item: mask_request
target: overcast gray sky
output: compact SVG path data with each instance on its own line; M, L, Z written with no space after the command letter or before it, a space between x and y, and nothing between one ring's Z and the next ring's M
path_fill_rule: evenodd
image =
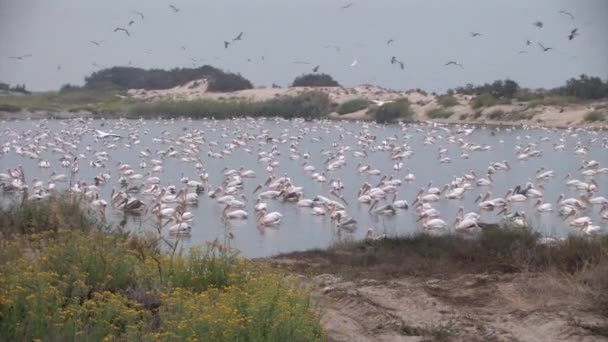
M147 68L193 67L193 57L197 65L208 64L243 74L257 85L288 84L298 75L309 71L319 63L321 72L329 73L345 86L372 83L398 89L421 88L438 92L459 85L510 78L527 87L551 87L563 84L566 79L585 73L606 79L608 75L608 0L296 0L179 0L163 1L109 0L97 1L75 0L0 0L0 81L26 84L29 89L38 90L55 89L66 83L82 84L84 77L96 69L94 63L101 66L129 65ZM224 49L223 42L236 36L240 31L244 31L243 40ZM405 71L389 63L392 55L405 62ZM443 66L450 59L459 60L466 69ZM581 34L569 42L567 35L576 26ZM112 30L118 26L129 28L131 36ZM538 45L538 41L554 49L544 54ZM34 55L19 62L9 56ZM559 13L560 9L572 12L575 20ZM545 26L540 30L531 24L539 19ZM323 47L331 44L341 45L341 51ZM99 48L92 44L90 40L104 41ZM293 64L295 60L308 61L311 65ZM142 11L145 17L142 21L133 10ZM482 33L480 37L470 37L471 30ZM168 4L172 4L181 9L175 14ZM394 45L386 46L387 39L395 39ZM347 9L339 8L351 2L353 6ZM349 67L355 58L359 63L354 67ZM527 38L533 42L529 47L525 43ZM130 19L136 22L129 27Z

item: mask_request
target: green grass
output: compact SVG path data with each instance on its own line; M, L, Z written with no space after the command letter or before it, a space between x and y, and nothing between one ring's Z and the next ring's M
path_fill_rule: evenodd
M581 101L571 96L549 96L544 98L534 99L530 100L526 105L527 109L534 108L540 106L564 106L580 102Z
M369 104L368 100L364 98L358 98L350 100L349 100L345 102L338 106L336 112L342 115L345 114L352 113L357 111L362 110L367 108Z
M0 105L18 107L24 110L35 111L46 111L51 112L68 111L72 112L77 111L89 111L95 113L117 113L135 102L135 100L121 98L117 95L123 96L124 94L116 90L91 90L80 89L61 92L46 92L34 93L27 95L12 95L0 96Z
M427 116L432 119L446 119L450 117L455 113L451 111L441 108L438 107L428 111L426 113Z
M606 119L606 114L602 112L598 111L591 111L587 113L584 118L586 122L598 122L605 121Z
M0 103L0 111L11 112L17 112L21 110L22 109L18 106L11 104Z
M510 104L511 100L506 98L500 99L498 99L494 96L491 94L486 93L479 95L474 98L471 103L471 108L476 109L484 107L490 107L495 105L506 104Z
M441 95L443 96L439 96L437 99L438 104L446 108L454 106L459 104L458 100L453 96L447 95Z
M97 223L69 199L58 197L34 203L27 202L2 209L0 244L0 340L13 341L43 340L48 341L102 341L197 340L226 341L323 341L324 337L308 290L286 275L243 258L226 246L214 244L181 252L168 253L161 250L162 239L156 233L134 234L111 231ZM65 216L69 210L75 218Z

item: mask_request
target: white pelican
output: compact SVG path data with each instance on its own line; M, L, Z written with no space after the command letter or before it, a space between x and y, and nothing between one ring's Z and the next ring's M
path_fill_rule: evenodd
M569 224L572 226L580 227L584 225L586 222L591 223L591 219L587 216L582 216L580 217L573 217L570 222ZM570 217L574 216L578 214L578 210L574 209L563 219L566 220Z
M283 216L282 215L281 213L277 212L266 213L266 210L258 212L259 219L258 217L258 224L262 226L272 226L279 225Z
M552 205L549 203L543 203L542 199L538 199L535 204L534 206L538 212L549 212L553 211Z
M226 205L222 212L222 217L226 219L246 219L248 218L248 214L246 211L242 210L237 210L229 212L228 211L231 207L230 205Z
M597 225L592 225L590 221L585 221L581 227L580 229L581 233L585 234L586 235L594 235L600 232L601 231L601 227Z

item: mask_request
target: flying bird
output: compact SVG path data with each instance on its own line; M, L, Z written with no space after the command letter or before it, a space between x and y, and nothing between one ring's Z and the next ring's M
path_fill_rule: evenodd
M318 65L316 66L312 69L315 74L318 70L319 70L320 66L321 65Z
M126 35L130 37L130 34L128 30L124 28L120 27L118 27L114 29L114 32L123 31Z
M569 17L570 17L571 20L574 20L575 18L573 14L569 12L564 10L560 10L558 13L565 15Z
M230 42L226 41L224 41L224 44L225 48L228 48L230 44Z
M18 60L22 60L29 57L33 57L32 56L31 54L25 54L27 55L15 56L10 56L9 59Z
M532 45L531 44L532 42L530 40L526 40L526 46Z
M570 33L568 36L569 41L570 40L573 40L576 35L577 37L578 33L578 29L576 28L574 28Z
M481 36L482 34L478 32L472 32L469 34L473 37Z
M347 9L353 6L354 4L355 3L351 2L345 5L341 6L341 9Z
M390 61L391 63L392 64L393 64L397 62L397 60L395 56L392 56Z
M404 62L400 61L398 61L398 62L400 66L401 70L404 70Z
M99 47L103 42L104 41L91 41L89 42Z
M179 8L178 8L172 4L169 5L169 6L174 12L175 13L179 12Z
M358 64L358 60L355 59L351 64L350 66L353 67L357 65Z
M454 65L458 66L463 69L464 69L463 65L460 63L456 61L447 61L449 62L445 63L445 66Z
M533 23L533 25L540 29L543 28L543 24L544 25L541 21L537 21Z
M541 48L544 51L542 52L546 52L554 48L550 47L546 47L541 43L540 42L538 43Z
M143 21L144 17L144 14L141 12L135 10L131 12L133 12L133 13L140 16Z
M381 107L382 106L389 103L393 103L395 101L391 100L384 101L380 100L372 99L371 101L376 105Z
M128 26L132 26L135 22L134 20L130 20L128 24Z
M389 45L392 43L394 43L394 39L389 39L386 44Z
M517 53L520 54L527 54L528 52L524 50L521 50Z
M243 32L241 32L232 40L234 41L238 41L242 40Z

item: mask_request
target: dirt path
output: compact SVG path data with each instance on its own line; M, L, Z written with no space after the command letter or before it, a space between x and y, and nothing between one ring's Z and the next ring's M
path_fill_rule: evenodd
M587 303L580 301L580 297L572 293L566 278L558 279L553 276L533 274L503 275L464 275L450 280L407 278L382 281L371 280L343 281L331 275L325 274L309 279L320 289L317 298L322 314L321 322L328 334L330 341L545 341L608 341L608 338L594 335L594 328L607 323L605 318L586 310Z

